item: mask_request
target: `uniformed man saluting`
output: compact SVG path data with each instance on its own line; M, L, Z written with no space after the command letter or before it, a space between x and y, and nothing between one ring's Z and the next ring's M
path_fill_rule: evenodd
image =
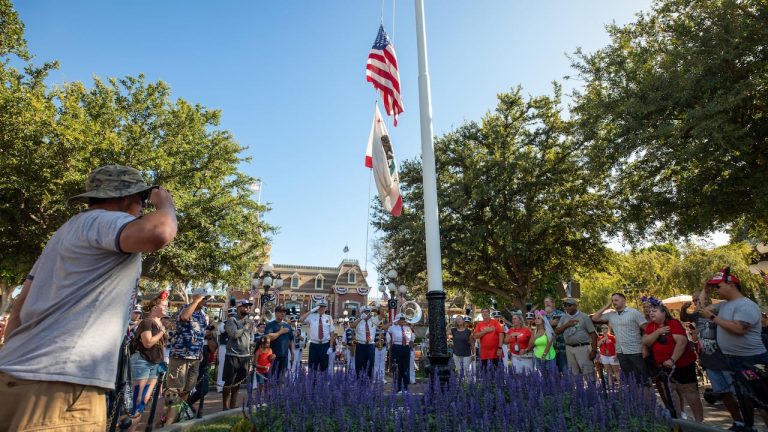
M335 330L332 319L326 312L327 308L327 303L324 299L317 302L317 306L302 315L299 319L299 323L309 322L309 353L308 366L310 370L317 369L324 371L328 370L329 356L335 348Z

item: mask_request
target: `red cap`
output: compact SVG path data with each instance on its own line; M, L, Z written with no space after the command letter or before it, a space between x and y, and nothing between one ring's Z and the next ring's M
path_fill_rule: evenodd
M740 285L740 281L738 277L730 273L730 268L725 268L720 270L720 271L716 273L707 281L707 285L717 285L723 282L729 282Z

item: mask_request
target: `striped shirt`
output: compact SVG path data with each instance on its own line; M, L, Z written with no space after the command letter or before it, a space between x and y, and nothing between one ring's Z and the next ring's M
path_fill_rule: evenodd
M627 306L622 312L615 311L603 314L602 318L606 320L610 325L616 338L616 352L626 354L640 354L642 350L642 335L643 331L641 326L645 325L647 321L642 313L635 309Z

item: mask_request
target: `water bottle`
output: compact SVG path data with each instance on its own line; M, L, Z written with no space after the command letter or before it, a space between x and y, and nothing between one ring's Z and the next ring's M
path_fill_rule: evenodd
M515 335L515 339L514 350L515 353L519 354L520 350L518 343L518 337L519 336Z

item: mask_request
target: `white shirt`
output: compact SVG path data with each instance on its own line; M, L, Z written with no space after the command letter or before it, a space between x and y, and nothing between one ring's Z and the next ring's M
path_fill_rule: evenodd
M379 320L373 317L369 316L368 320L360 320L360 321L355 329L355 338L358 344L373 344L377 325ZM370 341L367 341L366 336L366 326L368 326Z
M406 342L405 340L405 345L415 340L415 335L409 326L392 325L388 331L392 345L404 345L403 340L403 333L404 331Z
M333 323L331 317L324 313L321 318L319 313L315 312L310 314L305 320L309 325L310 329L309 334L310 343L324 343L329 342L331 337L335 335ZM321 320L323 327L323 337L320 341L319 334L319 328Z

